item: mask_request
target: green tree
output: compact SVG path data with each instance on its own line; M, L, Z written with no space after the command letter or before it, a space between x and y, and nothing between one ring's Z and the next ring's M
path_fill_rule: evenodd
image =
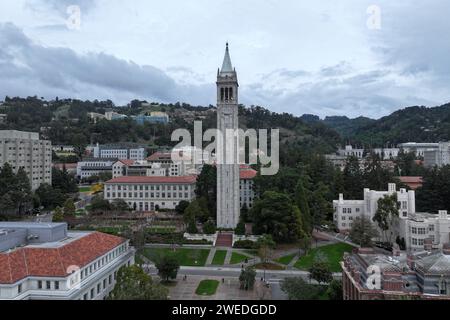
M382 198L378 199L378 207L376 212L373 218L373 221L376 222L383 234L383 237L385 241L391 242L391 234L388 234L388 232L392 226L395 219L398 218L399 214L400 205L397 199L397 194L395 193L391 195L387 195Z
M256 201L250 213L252 220L254 223L254 230L256 234L270 234L277 243L289 243L296 242L304 236L304 232L299 209L293 204L291 199L287 195L269 191L263 194L261 199Z
M297 206L300 210L304 233L308 235L312 233L312 219L308 202L302 179L300 179L297 184L295 191L295 201Z
M71 217L75 216L76 207L75 206L73 199L70 199L70 198L65 201L63 211L65 216L69 216Z
M210 220L208 220L203 226L203 233L209 235L215 234L216 232L216 226L214 222Z
M276 244L271 235L267 234L263 235L258 239L256 244L258 248L258 255L260 258L263 264L264 270L264 278L265 280L266 265L270 259L272 255L272 252L276 245Z
M318 286L312 285L306 282L303 278L299 277L293 278L285 278L281 284L281 290L287 294L289 300L315 300L319 299L320 293L320 289Z
M378 236L378 231L374 227L371 220L366 217L362 216L363 217L358 217L353 221L353 225L350 232L350 239L355 243L363 247L372 247L373 243L372 244L372 239Z
M101 196L96 196L92 199L91 204L90 211L91 211L96 214L103 213L111 210L111 204Z
M167 255L162 255L157 258L156 261L155 265L158 270L158 275L164 280L162 281L168 282L171 280L176 279L180 266L180 265L176 257L170 254L165 254Z
M329 300L331 300L338 301L343 300L343 290L342 281L334 280L332 280L329 284L328 288L326 292L327 295Z
M59 189L55 189L51 186L48 184L41 184L37 190L35 192L39 199L40 205L47 209L51 210L57 207L61 207L63 206L66 199L66 197L64 193Z
M62 207L58 207L54 210L53 215L53 222L63 222L64 220L64 214L62 209L60 208Z
M195 191L197 198L204 198L206 202L208 210L209 216L215 218L216 216L217 191L217 168L214 166L206 164L204 165L200 174L197 179Z
M108 299L113 300L164 300L168 299L168 289L161 285L154 282L152 278L143 271L143 269L136 265L128 267L125 266L119 269L117 276L117 281L115 286Z
M352 156L347 159L342 178L343 182L343 187L344 191L346 197L352 199L358 199L362 198L364 186L364 179L363 174L360 163L357 157Z
M252 290L254 286L255 282L256 275L256 271L253 266L249 266L244 269L241 270L241 273L239 277L240 285L241 290Z
M184 200L180 201L176 207L175 210L179 215L183 215L186 209L189 205L191 203L187 202L189 201Z
M374 153L370 153L366 161L366 166L364 170L364 182L365 188L369 188L372 190L383 190L390 182L394 181L394 175L387 169L383 168L379 155Z
M310 199L310 209L313 214L312 217L312 221L314 226L321 226L326 220L330 220L332 216L333 212L332 204L327 198L329 191L329 187L320 181L316 186L316 189L312 193Z
M308 271L309 271L309 275L310 279L312 279L316 280L319 284L324 283L330 283L333 279L333 278L329 263L324 255L319 251L314 258L313 262L311 266Z
M128 204L125 200L121 199L115 199L111 204L111 209L118 212L122 213L129 212L130 210L130 208Z

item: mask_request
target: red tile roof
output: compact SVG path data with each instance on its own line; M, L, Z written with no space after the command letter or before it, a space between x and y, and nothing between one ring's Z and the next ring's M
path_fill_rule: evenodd
M77 167L77 163L69 163L63 164L59 163L55 163L54 162L53 167L58 169L63 170L64 166L67 169L76 169Z
M405 176L403 177L399 177L400 181L404 183L423 183L423 177L417 176Z
M197 176L193 175L191 176L173 176L169 177L163 176L126 176L118 177L105 183L108 184L115 184L128 183L145 184L169 183L174 183L181 184L179 183L190 184L195 183L197 179Z
M76 266L82 268L101 256L123 243L125 239L115 236L97 232L94 232L57 248L26 247L15 250L9 253L0 253L0 284L12 284L28 276L45 277L65 277L68 275L67 271L70 266Z
M135 162L134 160L130 160L126 159L128 160L120 160L118 161L124 164L124 165L129 166L133 165Z
M170 160L171 158L171 153L167 153L157 152L147 158L146 160L151 161L166 160Z
M248 169L242 170L241 168L240 173L240 179L245 180L250 180L255 178L257 174L257 171L252 169Z

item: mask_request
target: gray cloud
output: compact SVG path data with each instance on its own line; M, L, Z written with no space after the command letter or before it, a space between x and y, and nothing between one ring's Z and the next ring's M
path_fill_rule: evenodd
M35 95L53 97L57 95L70 97L74 94L86 98L115 98L121 104L136 98L140 98L158 101L170 102L177 101L193 101L201 104L207 100L201 86L192 87L179 85L163 71L152 66L141 66L131 61L126 61L104 53L91 53L80 55L69 49L46 47L34 43L18 28L12 24L0 24L0 72L4 75L0 80L0 95Z

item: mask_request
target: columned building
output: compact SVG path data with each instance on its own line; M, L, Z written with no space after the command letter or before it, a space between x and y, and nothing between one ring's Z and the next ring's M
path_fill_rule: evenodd
M238 83L236 70L232 66L229 52L228 43L227 43L225 55L221 70L218 70L217 81L217 126L219 134L223 136L218 138L217 149L217 227L227 229L234 229L239 222L240 210L239 170L240 168L238 160L238 138L236 134L238 127Z

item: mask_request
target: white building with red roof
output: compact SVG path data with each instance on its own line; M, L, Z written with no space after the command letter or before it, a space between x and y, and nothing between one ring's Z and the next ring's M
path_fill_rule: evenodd
M129 241L123 238L97 232L76 232L68 231L65 223L0 222L0 300L100 300L105 298L115 286L117 272L122 266L134 264L134 258L135 250L129 246Z
M121 176L113 179L105 183L104 199L112 202L120 199L126 201L130 207L138 211L152 211L160 209L174 209L182 201L192 201L195 197L195 189L197 176L173 176L169 177L165 176Z
M152 211L160 209L168 209L173 210L182 201L186 201L190 202L195 199L195 191L197 179L197 175L191 175L187 176L118 176L105 183L104 199L112 202L115 200L124 200L133 209L139 211ZM240 203L241 207L245 204L248 208L252 207L256 195L253 186L253 179L257 176L257 171L248 166L243 165L240 169Z

